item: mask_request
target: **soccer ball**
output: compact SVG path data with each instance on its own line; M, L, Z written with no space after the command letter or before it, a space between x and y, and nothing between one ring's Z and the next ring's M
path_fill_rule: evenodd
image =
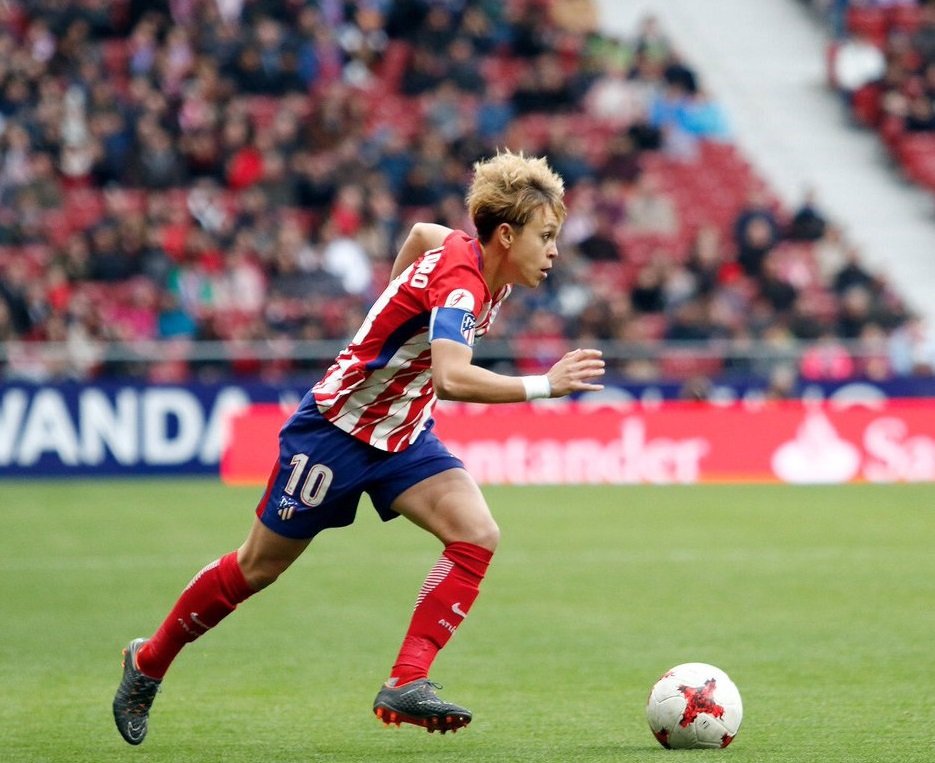
M733 740L741 724L743 711L741 696L736 686L724 671L706 663L685 663L669 669L654 685L647 700L646 713L651 731L662 746L668 749L709 748L724 748Z

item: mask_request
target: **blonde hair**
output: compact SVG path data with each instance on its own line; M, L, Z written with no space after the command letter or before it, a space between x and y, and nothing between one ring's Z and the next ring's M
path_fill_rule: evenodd
M473 180L466 196L467 209L476 228L478 237L483 242L488 241L499 224L504 222L521 227L529 221L535 210L544 205L550 207L560 222L565 220L564 181L549 166L544 157L526 157L522 152L514 153L508 150L498 151L494 157L475 163Z

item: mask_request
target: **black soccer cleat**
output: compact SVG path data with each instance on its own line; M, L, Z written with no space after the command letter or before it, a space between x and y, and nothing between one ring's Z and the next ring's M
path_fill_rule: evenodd
M407 723L423 727L431 733L437 730L443 733L456 730L469 724L472 718L472 712L457 705L446 702L438 697L435 690L443 687L426 679L420 679L397 687L384 685L376 697L373 708L376 715L386 725Z
M161 680L151 678L138 671L134 657L146 640L141 637L132 641L124 651L123 676L113 701L113 709L114 719L118 730L127 743L137 745L143 742L147 732L149 711L161 684Z

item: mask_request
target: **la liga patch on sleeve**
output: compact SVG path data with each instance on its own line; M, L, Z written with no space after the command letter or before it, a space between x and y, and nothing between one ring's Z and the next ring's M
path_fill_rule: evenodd
M475 301L473 296L469 290L459 288L454 290L449 294L444 303L444 307L454 307L469 312L473 312L475 305Z

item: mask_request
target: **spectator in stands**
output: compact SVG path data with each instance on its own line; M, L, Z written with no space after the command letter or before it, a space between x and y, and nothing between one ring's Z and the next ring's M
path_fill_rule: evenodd
M786 238L795 241L818 241L825 235L827 224L825 217L816 200L816 193L814 189L807 189L804 198L798 207L793 213L786 232Z
M33 151L30 155L30 164L28 172L28 179L21 188L21 193L30 194L41 209L46 210L59 208L64 201L61 187L56 176L54 163L51 154L46 151Z
M362 245L354 236L354 232L347 224L332 216L326 220L321 229L322 249L321 257L323 268L340 282L343 292L353 295L368 295L372 282L372 265Z
M448 63L446 76L461 93L480 96L485 92L486 84L481 69L481 62L470 39L460 35L452 40L448 48Z
M618 180L627 186L632 186L637 182L642 172L642 167L639 148L629 132L623 132L613 136L608 144L606 157L597 169L598 177L603 180L610 179Z
M139 263L127 252L123 249L122 242L118 234L118 224L114 222L108 222L99 226L92 232L88 275L91 280L115 283L125 281L139 272Z
M0 192L7 204L15 196L15 192L32 180L32 170L30 158L32 149L30 137L28 131L15 122L11 122L0 136L0 147L3 151L0 166ZM15 103L7 107L15 108Z
M694 237L686 263L686 269L694 278L694 293L701 296L708 296L712 294L721 282L725 274L725 252L720 230L717 226L709 224L701 227Z
M576 97L567 76L564 72L557 54L549 52L545 52L535 58L530 68L525 71L513 96L513 105L519 115L537 112L553 113L566 111L576 105Z
M847 288L840 296L840 301L836 331L838 336L848 339L855 339L861 336L868 325L875 322L875 317L873 313L873 296L867 287L855 284Z
M490 144L496 144L500 141L508 126L515 118L516 110L512 102L512 93L508 85L500 81L494 80L486 87L476 108L475 127L479 137Z
M761 274L763 261L773 248L781 239L781 229L778 219L770 207L764 194L758 190L750 194L746 205L738 214L734 223L734 237L738 253L737 260L747 275L756 278Z
M784 277L780 263L774 255L768 255L763 260L758 280L759 293L767 301L774 312L779 315L789 314L796 302L798 295L796 288Z
M634 39L634 45L637 52L648 59L661 62L669 59L674 49L672 42L664 31L658 17L653 14L646 14L639 20Z
M639 268L635 281L630 291L630 302L634 310L639 313L660 313L665 309L666 304L664 287L665 283L666 267L664 261L659 258Z
M592 231L577 243L577 248L581 255L591 262L620 262L622 258L620 249L617 243L613 219L609 211L603 207L598 207L593 210L593 220L594 226Z
M217 303L221 311L238 312L253 315L260 315L264 303L268 279L258 260L249 231L238 231L223 261L223 269L216 279Z
M914 314L909 316L905 323L890 335L888 342L888 359L895 373L905 376L930 376L935 374L935 336L932 332L930 322L920 315Z
M930 2L924 2L920 3L921 11L921 17L919 26L911 35L911 45L925 63L935 61L935 6Z
M136 133L137 143L127 170L126 181L130 184L156 190L179 187L187 180L184 164L168 132L152 120L145 120L138 125Z
M0 291L0 340L5 346L18 338L20 332L16 328L13 323L10 305L4 293ZM0 290L4 288L0 282ZM0 373L2 373L2 365L0 365Z
M655 176L646 174L641 174L627 199L626 208L626 227L633 232L667 235L675 233L678 223L676 209L670 197L663 192Z
M903 122L903 126L907 132L927 132L935 130L935 108L930 95L920 91L910 95L906 106L906 112Z
M690 96L684 105L680 119L680 126L687 135L697 139L706 139L724 141L730 138L730 130L726 116L720 104L705 90L698 90Z
M839 297L852 287L859 287L870 288L874 280L873 276L865 267L861 261L858 249L852 246L845 250L845 260L843 265L834 275L830 284Z
M837 337L830 331L823 334L819 339L817 343L805 350L800 363L799 370L802 377L809 381L839 381L851 378L854 374L856 367L853 359L847 350Z
M386 185L374 183L370 185L366 199L362 225L356 238L364 249L373 266L390 264L395 255L398 241L403 229L398 200ZM457 229L464 229L464 219L447 218L442 224L461 223L457 225L448 225ZM463 208L459 195L459 211Z
M732 209L690 201L697 188L680 180L676 197L663 192L657 180L673 167L657 153L663 131L646 114L651 93L666 86L676 97L658 124L676 124L690 149L719 124L716 103L706 100L698 73L675 50L655 18L646 17L630 38L614 38L590 31L588 0L571 0L544 12L539 3L365 4L135 2L121 18L99 0L93 6L23 5L22 23L0 28L0 247L0 292L16 337L60 335L57 315L66 310L68 331L89 344L106 337L109 328L97 309L99 298L92 278L107 279L119 293L128 276L141 276L188 305L179 334L220 336L225 323L217 317L240 291L253 314L261 283L271 283L259 328L245 322L239 335L344 336L343 316L355 313L368 295L351 296L321 264L322 231L347 224L331 211L342 186L371 188L354 224L340 236L354 250L352 270L382 281L400 229L418 212L453 224L470 163L504 145L548 149L574 187L564 233L567 251L593 235L597 207L639 259L650 256L664 239L666 258L688 258L685 266L663 268L663 311L633 313L626 264L615 265L616 238L579 259L580 275L539 295L562 305L566 328L649 342L665 334L675 304L700 301L711 334L740 334L739 315L757 335L778 316L776 294L764 299L757 281L744 278L730 243L687 245L696 226L723 229ZM881 280L840 261L848 245L832 223L819 238L817 220L803 204L804 218L782 228L781 234L813 242L821 282L801 291L786 329L806 338L835 323L852 280L871 294L870 323L892 332L905 310ZM922 65L907 33L887 40L886 109L907 119L912 92L935 96L935 68ZM773 219L765 242L735 240L741 263L755 280L763 259L779 240L776 211L766 206ZM291 278L279 235L289 220L300 221L298 273ZM385 80L382 52L398 42L402 67ZM308 275L311 299L284 295L293 280L302 284ZM635 374L656 375L659 367L641 361L628 366ZM721 172L697 151L697 175ZM737 214L739 230L761 209ZM170 363L159 374L177 374L186 364ZM464 94L480 98L476 108L465 108ZM101 365L93 358L82 366L95 373ZM597 280L588 269L604 267ZM338 311L326 300L339 297Z
M850 105L855 92L868 84L879 81L883 77L886 70L886 59L883 51L875 40L863 33L849 36L838 44L834 52L831 73L833 82L845 98L845 102Z
M814 243L813 250L814 260L816 264L820 283L825 286L829 285L840 270L845 267L848 257L847 251L852 246L844 239L844 234L840 227L830 221L826 226L824 235Z
M433 133L440 136L448 143L452 143L463 135L465 122L462 118L462 112L463 96L452 79L445 78L430 92L425 94L424 121Z
M893 375L887 344L887 333L884 328L877 323L867 323L860 333L856 361L857 365L856 372L859 376L878 382L890 379Z
M792 370L796 362L797 352L794 345L795 339L787 327L776 321L766 326L759 335L759 351L752 361L752 368L757 374L770 380L770 384L774 383L773 374L784 374L780 367Z
M440 194L435 183L435 177L432 173L427 162L423 161L416 161L409 169L406 175L402 186L399 191L399 198L401 205L409 207L430 207L440 199Z
M29 278L25 262L18 260L13 260L7 266L3 277L0 281L0 300L6 304L8 316L7 323L21 336L28 334L35 327L29 309L27 294Z
M775 366L769 374L768 379L768 385L764 393L764 397L768 400L784 400L792 398L795 392L797 377L796 368L790 364L782 363Z
M551 163L555 170L564 178L567 188L572 189L584 179L593 179L596 175L596 170L587 153L588 148L585 139L571 130L556 128L551 131L547 152Z
M178 294L171 291L162 291L158 307L156 332L159 339L170 339L180 337L193 338L197 331L197 323L190 313L182 308Z
M708 340L714 335L713 328L706 313L704 305L700 301L694 300L687 300L674 307L664 335L666 340L680 342L699 342Z
M400 91L406 96L419 96L431 91L443 80L446 74L446 69L444 61L435 48L426 48L418 47L413 50L411 63L404 74Z
M795 309L788 323L789 330L797 339L807 341L814 341L824 333L833 330L836 316L834 300L813 291L806 290L799 294L795 305Z
M509 40L512 53L522 58L533 59L551 50L550 39L549 17L532 4L526 4L516 3L507 5L506 10Z
M337 191L337 182L332 162L325 153L315 153L300 151L293 156L291 171L296 179L296 201L299 206L315 211L320 211L330 206ZM398 188L395 183L396 173L388 169L392 154L388 151L383 157L384 163L377 167L392 189ZM409 165L399 178L400 186Z
M592 234L596 228L597 186L593 181L584 180L566 197L567 213L566 221L562 228L560 243L562 247L576 247L583 240Z
M645 115L651 101L651 92L652 84L644 80L631 78L623 62L611 61L607 68L597 76L588 89L583 102L588 113L595 118L606 122L618 129L625 129Z
M525 374L539 374L547 372L569 348L568 340L564 333L564 326L560 317L554 312L542 309L537 309L528 315L524 328L515 335L513 344L517 357L516 367L519 372Z
M297 183L295 178L290 172L284 156L279 150L271 149L262 153L260 163L261 173L257 183L258 187L267 198L270 204L275 208L295 206L297 195L296 189Z

